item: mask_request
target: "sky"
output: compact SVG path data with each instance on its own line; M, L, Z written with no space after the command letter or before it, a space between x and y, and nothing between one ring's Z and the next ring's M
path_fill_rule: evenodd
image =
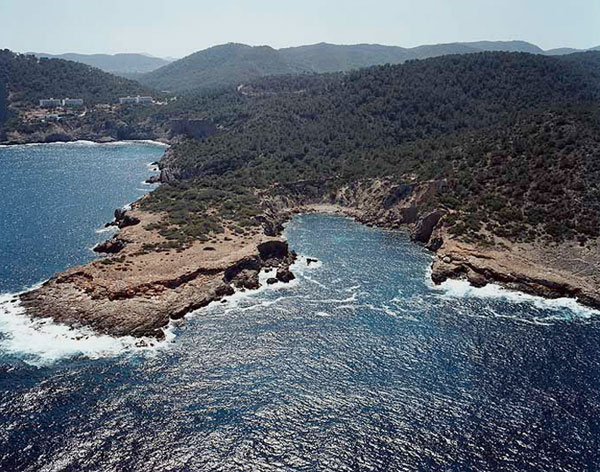
M317 0L209 0L0 0L0 47L19 52L63 53L68 52L93 53L143 52L162 57L181 57L217 44L236 42L254 45L269 45L276 48L323 42L342 44L375 43L407 47L448 42L485 40L526 40L546 49L561 47L589 48L600 45L600 0L349 0L339 1Z

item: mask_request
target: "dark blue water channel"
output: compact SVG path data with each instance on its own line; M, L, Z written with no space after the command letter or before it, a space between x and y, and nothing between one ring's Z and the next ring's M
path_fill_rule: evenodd
M427 280L431 255L400 233L364 227L348 219L330 215L305 215L295 218L285 231L290 243L301 255L315 257L321 262L307 267L304 257L293 268L298 277L290 286L275 286L209 306L173 326L169 341L159 349L138 351L125 345L100 343L98 350L52 349L61 336L31 337L42 344L35 349L17 339L22 333L6 322L4 343L0 342L0 470L137 471L438 471L566 471L599 470L600 384L599 326L597 314L566 301L548 301L505 292L494 287L473 289L458 281L436 288ZM98 182L110 187L110 179L99 177Z

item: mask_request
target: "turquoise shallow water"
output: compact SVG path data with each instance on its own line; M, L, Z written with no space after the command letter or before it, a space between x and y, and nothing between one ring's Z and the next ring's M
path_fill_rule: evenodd
M329 215L305 215L295 218L285 231L292 247L303 256L293 269L298 280L240 295L202 310L172 326L170 340L158 349L144 350L92 337L75 342L64 342L69 333L51 331L33 334L14 325L18 316L7 310L0 343L0 470L158 471L363 471L443 470L452 471L564 471L599 470L600 365L598 314L569 302L543 300L505 292L493 287L474 289L456 281L436 288L427 280L431 255L400 233L364 227L348 219ZM306 267L305 256L317 257L320 263Z

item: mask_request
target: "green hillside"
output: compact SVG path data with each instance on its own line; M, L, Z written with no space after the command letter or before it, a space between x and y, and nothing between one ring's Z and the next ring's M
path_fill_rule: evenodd
M598 213L600 198L600 126L596 110L600 94L600 53L585 53L562 57L549 57L519 53L482 53L408 62L404 65L376 67L342 75L267 77L239 91L233 90L179 104L224 127L224 131L207 139L187 141L176 146L168 164L183 181L175 186L164 185L147 202L151 208L174 211L185 229L186 208L192 208L196 219L205 205L221 205L224 199L252 202L253 189L270 189L275 183L314 182L311 193L326 196L340 186L370 177L387 177L399 182L411 175L419 180L448 179L448 191L437 204L456 212L451 223L457 233L484 238L483 230L521 240L536 238L585 238L598 236Z
M323 43L275 50L267 46L253 47L240 44L228 44L197 52L187 57L152 72L136 77L139 81L152 87L179 92L200 89L210 89L241 84L264 76L300 73L320 73L346 71L378 65L389 64L399 64L411 59L422 59L445 55L475 53L485 51L525 52L539 54L545 54L542 49L532 44L522 41L479 41L481 42L427 45L410 48L373 44L339 45Z
M288 64L277 51L267 46L252 47L240 44L231 43L200 51L143 76L138 80L147 85L162 90L176 91L217 88L223 86L234 85L268 75L277 75L301 72L299 68Z
M136 82L115 76L84 64L58 59L48 59L14 53L8 50L0 50L0 81L4 81L9 94L9 103L11 107L17 108L37 105L39 99L53 97L57 98L70 97L83 98L87 104L104 103L113 103L120 96L150 92L149 90Z

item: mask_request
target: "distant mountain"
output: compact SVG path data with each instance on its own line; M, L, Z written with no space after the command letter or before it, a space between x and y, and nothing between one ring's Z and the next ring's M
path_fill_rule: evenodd
M276 50L268 46L261 46L253 47L241 44L229 43L197 52L140 77L139 81L146 85L163 90L178 91L196 89L206 89L235 84L264 76L303 72L303 69L287 62L283 56Z
M151 56L146 54L128 53L123 53L111 55L107 54L86 54L68 53L57 55L42 53L32 52L26 54L32 54L38 57L62 59L78 62L94 67L113 74L130 76L133 74L138 74L147 73L169 64L171 60Z
M342 71L389 63L400 63L413 57L409 50L401 47L372 44L342 45L337 45L325 43L287 48L279 50L280 55L289 63L306 71L321 73Z
M535 54L544 54L544 50L539 47L538 46L528 42L515 40L516 41L483 41L475 42L459 43L476 49L480 51L516 52L523 52Z
M389 63L398 64L408 60L421 59L452 54L463 54L490 51L523 52L534 54L547 54L544 50L533 44L523 41L480 41L476 42L424 45L411 48L373 44L339 45L324 43L286 48L276 50L267 46L253 47L241 44L228 44L214 47L198 52L148 73L132 77L144 84L156 88L178 92L190 90L205 89L234 85L265 76L295 73L320 73L345 71ZM548 53L554 55L578 51L565 48L564 52L554 50Z
M552 49L544 51L544 54L552 56L555 55L563 55L581 52L580 50L573 48L554 48L556 49Z

